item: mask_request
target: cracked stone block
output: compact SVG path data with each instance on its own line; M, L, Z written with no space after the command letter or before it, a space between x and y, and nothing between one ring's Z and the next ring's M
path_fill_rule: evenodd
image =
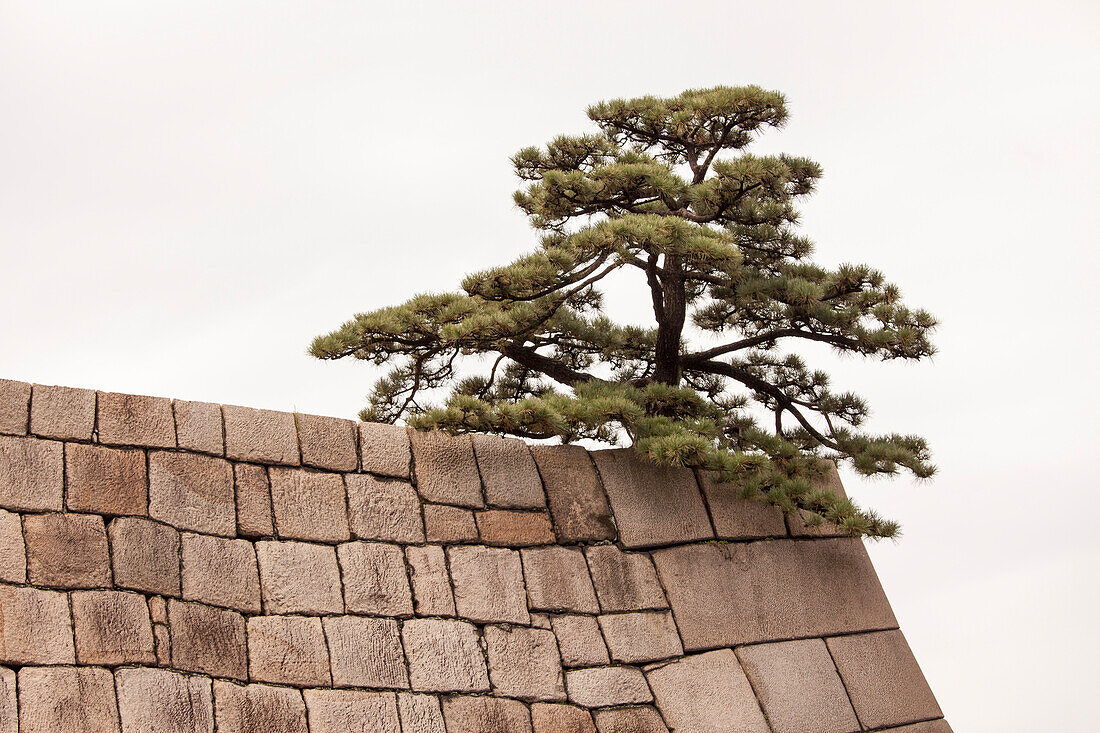
M8 436L0 436L0 506L13 511L61 511L63 507L63 450L60 442Z
M731 483L718 483L713 473L704 471L699 474L700 484L710 510L716 535L720 539L749 539L771 537L781 537L787 534L782 509L761 500L744 498L741 487Z
M28 383L4 379L0 379L0 433L15 435L27 435L29 419L29 408L31 396L31 385Z
M343 612L344 606L341 590L340 573L335 547L299 542L260 541L255 544L259 565L259 575L265 612L273 614L297 613L314 615Z
M247 679L248 668L245 651L246 647L246 624L243 616L235 612L195 603L185 603L171 599L168 605L172 665L178 669L216 676L243 680Z
M484 506L480 478L475 461L471 439L466 435L453 436L442 431L424 431L410 430L410 435L417 489L421 497L426 501L476 508Z
M594 717L599 733L668 733L668 729L665 725L658 711L653 706L635 706L629 707L605 709L596 711Z
M620 666L572 669L565 672L567 692L570 701L581 706L591 708L634 704L651 702L653 698L642 671L634 667Z
M557 639L563 664L567 667L584 667L606 665L610 663L608 651L595 617L580 615L551 616L551 624Z
M350 420L296 413L295 417L303 465L341 472L355 471L359 465L356 444L356 424Z
M373 474L410 480L411 448L408 432L405 427L376 423L359 423L359 445L362 470Z
M220 456L224 455L224 444L221 405L203 402L177 400L172 402L172 407L176 426L178 446L182 449Z
M237 684L216 679L213 684L216 728L219 733L308 733L305 705L301 692L297 690L263 684Z
M271 497L276 527L280 537L286 538L336 542L350 539L344 482L341 475L305 470L272 467L269 471L271 486Z
M20 705L19 718L19 730L23 733L56 733L62 731L94 731L98 733L120 732L120 723L113 675L107 669L62 667L23 667L18 675Z
M159 733L211 733L214 728L214 717L211 681L207 678L189 676L166 670L145 668L124 668L116 671L115 676L122 733L146 733L153 730Z
M299 686L331 686L329 658L320 619L294 616L259 616L249 618L247 623L249 668L252 680Z
M531 609L595 613L600 611L583 552L578 549L555 546L543 548L525 549L521 551Z
M585 549L585 554L602 611L627 611L653 609L666 609L668 605L651 559L645 553L627 553L612 545L597 545Z
M416 619L403 622L402 637L409 665L411 685L413 690L431 692L481 692L489 690L489 680L484 657L479 644L477 629L474 625L464 621L441 619Z
M346 477L349 512L349 521L352 534L357 538L408 543L419 543L424 541L425 535L419 500L415 490L409 482L394 480L382 480L368 474L351 474Z
M629 612L631 613L608 614L600 616L598 620L613 660L617 662L638 663L655 661L680 656L684 653L671 613L665 612Z
M390 619L350 616L324 617L323 626L330 654L333 685L339 687L364 687L398 689L408 689L409 681L397 621Z
M587 542L616 539L616 531L609 504L593 464L586 449L576 445L548 446L529 446L543 480L555 533L560 543Z
M41 590L35 588L0 585L0 663L20 665L27 664L75 664L73 633L68 602L65 593Z
M591 713L584 709L566 704L534 703L531 707L533 733L597 733Z
M97 429L100 442L106 445L124 445L169 448L176 448L176 436L171 401L165 398L104 392L99 392L97 400Z
M17 675L15 671L4 667L0 667L0 733L18 733ZM441 727L437 733L444 733Z
M688 730L700 733L769 733L769 728L751 687L733 651L729 648L681 658L676 661L653 666L647 670L647 677L658 707L672 730Z
M525 625L530 622L520 554L512 550L479 546L456 546L447 549L451 570L456 608L459 615L477 622L516 623Z
M30 406L30 432L35 435L65 440L90 440L94 429L96 394L93 390L80 389L57 386L34 385Z
M0 509L0 581L11 583L21 584L26 582L26 553L20 518L18 514Z
M138 449L121 449L76 443L67 443L65 449L65 467L67 491L66 503L68 509L72 511L114 515L143 515L147 514L148 496L145 452Z
M496 694L528 700L564 701L566 696L561 662L554 634L550 631L520 627L486 626L483 631L487 649L490 680Z
M549 514L539 512L493 509L477 512L476 521L481 541L488 545L520 547L551 544L555 541Z
M130 663L141 664L155 664L154 642L148 606L144 596L136 593L115 591L80 591L72 593L71 602L75 633L77 661L81 664L112 666Z
M238 533L245 537L271 537L275 534L273 514L267 470L264 466L254 464L238 463L233 466L236 497Z
M236 535L236 518L232 470L230 462L211 456L170 452L152 452L149 456L149 516L181 529L215 535L232 536Z
M310 733L348 733L352 731L359 733L401 733L399 717L394 693L347 690L305 690L304 695L308 712Z
M413 612L412 594L404 562L404 554L399 546L380 543L360 542L351 542L340 545L337 550L344 579L344 593L347 610L352 613L363 613L390 616L411 616Z
M493 697L471 696L459 696L444 699L443 707L448 733L532 733L530 715L525 705L519 701Z
M410 693L398 693L397 700L401 723L403 731L419 733L446 733L444 720L438 698L433 695Z
M473 542L478 540L478 533L473 512L469 510L445 505L425 504L423 510L427 541L432 542L452 543L457 542Z
M525 442L519 439L477 434L471 437L488 504L502 507L536 509L546 507L546 500L537 466Z
M299 448L294 416L290 413L227 405L222 407L227 458L257 463L295 466L300 464Z
M44 514L24 516L24 532L26 544L29 582L36 585L65 588L101 588L111 586L110 563L106 530L101 516L94 515L72 514Z
M180 596L181 579L179 557L180 533L171 527L153 521L136 518L122 517L113 520L108 528L115 586L162 595Z
M406 559L411 571L411 581L414 599L415 613L422 616L452 616L456 613L444 551L441 546L427 545L425 546L412 546L405 548Z
M182 537L182 594L185 599L226 607L245 612L259 613L261 609L260 585L256 556L252 543L241 540L186 533Z

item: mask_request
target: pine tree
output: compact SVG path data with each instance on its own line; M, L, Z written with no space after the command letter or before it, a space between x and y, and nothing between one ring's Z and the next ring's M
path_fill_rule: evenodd
M926 441L915 435L870 435L859 430L869 411L859 395L832 390L828 376L788 350L804 340L827 344L838 352L888 359L921 359L934 353L928 336L936 323L929 313L904 306L897 288L868 266L847 264L831 270L809 262L812 243L796 231L799 200L813 191L822 171L812 160L785 155L759 156L743 151L759 132L788 120L784 96L750 86L689 90L673 98L648 97L600 102L587 110L599 133L553 139L544 149L526 147L512 158L517 175L527 183L513 198L542 236L540 249L511 263L465 277L461 293L421 294L403 304L358 315L337 330L314 340L310 352L319 359L355 358L391 366L374 389L362 419L392 423L403 420L416 428L487 432L539 439L627 441L654 463L717 471L719 480L737 482L746 497L762 498L817 525L827 520L858 536L895 536L898 525L816 486L826 459L849 462L861 475L893 474L904 468L922 479L934 474ZM605 315L599 285L612 274L630 275L652 305L652 326L618 324Z

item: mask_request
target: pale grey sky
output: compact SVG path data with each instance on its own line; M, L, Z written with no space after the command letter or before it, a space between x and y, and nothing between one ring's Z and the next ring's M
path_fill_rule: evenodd
M938 357L919 366L821 358L841 386L863 392L875 410L875 428L922 433L931 441L941 472L932 482L846 480L851 494L905 523L905 539L870 546L888 595L949 720L960 733L1086 729L1095 723L1099 544L1093 511L1098 443L1097 253L1100 141L1100 6L1091 2L641 2L164 2L0 2L0 377L354 417L375 373L361 364L316 363L304 354L310 339L358 312L398 302L421 289L454 289L464 272L508 261L533 247L536 238L511 202L510 155L523 146L588 129L584 108L599 99L722 84L758 84L787 93L793 118L785 130L769 133L756 149L806 155L822 162L826 175L803 217L821 262L864 261L882 269L912 301L941 317Z

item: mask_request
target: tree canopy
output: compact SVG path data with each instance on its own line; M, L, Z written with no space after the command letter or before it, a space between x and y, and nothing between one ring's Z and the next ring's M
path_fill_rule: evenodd
M812 160L788 155L755 155L745 150L760 131L783 126L789 114L781 93L750 86L689 90L670 98L645 97L601 102L587 109L599 132L554 138L545 148L525 147L512 158L516 173L526 184L513 197L541 236L540 248L510 263L465 277L460 292L419 294L404 303L357 315L338 329L313 340L310 353L323 360L350 357L390 366L374 387L362 419L458 432L477 431L567 442L585 438L614 443L625 440L654 463L706 469L741 487L746 497L763 499L814 524L832 522L854 535L895 536L899 525L824 489L815 481L830 460L848 463L864 476L908 471L921 478L933 475L928 446L920 436L862 432L869 410L859 395L832 389L828 373L812 368L794 350L800 342L821 342L842 353L889 359L920 360L935 352L929 337L937 322L929 313L903 304L898 288L866 264L845 264L831 270L811 262L812 242L798 232L798 202L813 191L822 171ZM646 325L618 324L605 314L601 281L615 273L632 275L653 311Z

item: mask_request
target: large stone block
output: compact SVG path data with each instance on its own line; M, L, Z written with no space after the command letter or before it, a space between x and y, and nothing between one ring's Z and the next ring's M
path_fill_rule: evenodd
M481 434L472 436L472 441L488 505L515 508L542 508L546 506L546 501L537 467L526 444L521 440Z
M653 698L642 671L635 667L621 666L609 666L567 670L565 674L569 700L579 705L591 708L644 703L650 702Z
M304 695L309 717L309 729L311 733L402 733L394 694L353 690L305 690Z
M424 542L425 536L419 498L411 484L405 481L379 479L368 474L349 474L346 478L349 512L349 521L352 534L357 538L408 543Z
M226 454L230 459L259 463L281 465L300 465L300 457L294 416L290 413L227 405L222 407L225 432Z
M520 554L512 550L479 546L456 546L447 549L451 571L457 615L479 622L487 622L528 624L530 619L527 607L527 595L525 589Z
M596 618L592 616L578 615L551 616L552 627L557 639L563 664L567 667L591 667L610 664L609 655Z
M359 442L361 466L362 470L378 475L406 479L411 478L411 452L410 441L407 429L400 426L376 423L359 423Z
M436 692L481 692L490 690L485 660L480 647L476 627L465 621L439 619L415 619L403 622L402 637L408 661L412 689L419 691Z
M345 602L348 612L390 616L411 616L413 612L412 594L401 548L395 545L364 542L351 542L339 546L338 555L343 573Z
M410 570L414 600L415 614L422 616L454 616L456 611L444 551L441 546L431 545L406 547L405 553Z
M363 687L397 689L408 689L409 681L397 621L390 619L350 616L336 616L323 619L323 627L329 648L333 686L341 687Z
M294 415L297 427L303 465L341 472L355 471L359 465L356 444L356 424L349 420L297 413Z
M27 435L29 420L29 409L31 394L31 385L28 383L4 379L0 379L0 433L14 435Z
M328 654L320 619L292 616L259 616L249 618L247 624L249 669L252 680L298 686L331 686L331 680Z
M90 444L68 443L65 448L66 498L67 508L72 511L114 515L143 515L147 514L148 496L145 452L138 449L119 449Z
M646 705L597 710L594 715L599 733L668 733L668 729L657 710L653 707Z
M741 487L735 484L717 482L714 474L709 472L701 472L699 476L700 484L708 505L716 534L719 539L749 539L771 537L782 537L787 533L782 510L778 507L757 499L744 498Z
M444 721L438 698L433 695L410 693L398 693L397 698L398 707L403 732L430 733L446 733Z
M627 553L612 545L595 545L584 550L601 609L605 611L624 611L667 608L668 604L657 577L656 571L649 556L643 553Z
M637 612L613 614L606 614L599 617L599 623L613 660L617 662L634 663L650 662L679 656L683 654L683 649L670 612L657 612Z
M140 664L155 664L154 642L148 606L145 597L137 593L113 591L79 591L72 594L71 603L75 632L77 662L81 664L112 666L131 663Z
M559 542L568 543L616 539L615 525L607 499L587 450L577 445L557 446L536 446L529 447L536 462L544 484L555 533Z
M542 548L525 549L521 551L529 598L530 609L535 610L564 611L594 613L600 611L583 552L578 549L555 546Z
M477 512L476 519L481 541L486 545L521 547L550 544L554 542L554 536L549 515L544 512L520 511L496 509Z
M171 656L173 666L178 669L221 677L244 680L249 676L246 655L246 627L244 618L239 613L195 603L183 603L173 599L168 602L169 627L171 634Z
M566 697L562 667L554 635L551 631L521 627L490 626L485 627L483 632L487 650L490 680L495 694L527 700L564 701Z
M458 696L444 699L443 707L448 733L531 733L530 715L525 705L519 701L493 697L471 696Z
M35 585L65 588L102 588L111 586L110 562L106 530L101 516L94 515L74 514L43 514L24 516L24 533L26 544L29 582Z
M26 582L26 555L20 515L0 509L0 582L21 584Z
M153 521L138 518L123 517L112 520L108 530L110 542L115 586L168 596L180 596L180 533L173 528Z
M203 402L183 401L176 400L172 404L177 434L177 443L181 449L221 456L225 454L221 405Z
M100 442L107 445L126 445L168 448L176 448L176 435L171 400L164 398L104 392L99 392L97 398L97 429Z
M280 537L321 541L339 542L350 538L344 482L341 475L300 469L270 468L269 473L271 484L271 495L276 527Z
M301 691L262 684L238 684L217 680L213 684L217 733L308 733L305 706Z
M211 733L214 729L214 717L211 681L207 678L189 676L165 670L140 668L120 668L115 674L118 703L123 733Z
M109 670L94 668L49 667L24 667L18 674L20 696L19 729L22 733L64 733L75 732L116 733L120 730L119 712L116 700L114 678ZM7 726L0 722L0 730Z
M236 532L236 518L232 469L229 462L219 458L194 454L158 451L149 454L149 516L179 528L209 534L234 536Z
M421 431L411 430L410 434L417 488L422 498L427 501L476 508L484 506L480 479L470 438L466 435L454 436L441 431Z
M63 458L62 443L52 441L0 435L0 506L10 510L25 511L61 511L63 507Z
M182 594L183 598L251 613L259 613L261 608L260 584L255 551L250 541L185 533L182 537Z
M68 602L64 593L0 584L0 662L17 665L30 664L73 664L75 660L73 633Z
M86 441L91 440L95 422L96 393L90 390L56 386L34 385L30 406L30 432L35 435L65 440L77 440Z
M724 649L682 658L677 661L656 665L648 670L647 677L658 707L664 719L673 730L697 733L769 733L769 728L751 687L732 649Z
M273 537L275 533L267 469L261 465L242 463L235 463L234 470L238 534L245 537Z
M531 707L533 733L597 733L591 714L587 710L567 704L534 703Z
M424 504L423 511L427 541L432 542L452 543L461 542L474 542L478 540L478 533L473 512L467 509L446 505Z
M288 614L292 613L313 614L343 613L344 607L341 591L340 572L335 549L330 546L299 542L260 541L256 545L264 610L271 614Z

